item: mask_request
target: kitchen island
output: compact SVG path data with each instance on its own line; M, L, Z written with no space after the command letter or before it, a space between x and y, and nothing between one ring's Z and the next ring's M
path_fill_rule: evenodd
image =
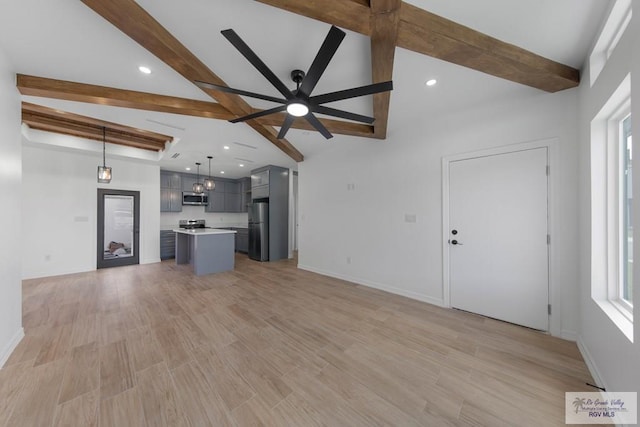
M176 264L191 264L194 274L198 276L230 270L234 270L235 235L236 231L231 230L199 228L197 229L176 229L172 230L176 233L176 255L175 253Z

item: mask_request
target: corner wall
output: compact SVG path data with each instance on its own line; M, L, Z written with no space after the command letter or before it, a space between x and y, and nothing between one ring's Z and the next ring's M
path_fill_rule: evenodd
M105 188L140 191L140 264L159 262L160 198L159 166L150 164L107 157L107 164L113 168L113 181L109 184L98 184L96 176L97 166L102 163L102 157L96 154L49 147L43 144L30 143L25 140L23 148L23 191L21 195L23 217L22 238L23 244L22 275L25 279L96 270L97 220L97 188Z
M638 364L640 360L640 312L638 308L640 302L640 266L637 262L634 267L634 291L635 300L634 319L634 343L630 342L591 297L592 280L591 275L591 212L590 123L629 72L631 75L632 128L636 134L640 128L640 59L637 55L637 47L640 43L640 15L635 13L630 24L592 87L590 86L589 69L585 71L580 89L580 200L580 279L581 301L580 334L577 342L596 381L609 391L628 392L640 392L640 370ZM640 224L640 174L636 172L633 178L634 199L633 216L636 231L634 238L634 253L640 254L640 236L638 224ZM633 164L634 171L640 171L640 160L636 154ZM638 143L640 139L636 136L633 149L634 154L639 152Z
M21 201L22 197L21 180L22 169L21 158L22 154L20 133L21 111L20 97L15 85L15 72L11 68L4 53L0 47L0 194L2 198L2 207L0 211L0 221L3 225L0 234L0 304L0 368L23 336L22 323L22 312L21 263L22 257L21 220Z
M515 86L512 95L481 107L435 117L420 117L419 112L413 120L407 122L403 109L393 103L388 138L384 141L336 137L331 149L316 156L308 156L299 166L299 204L300 214L299 267L439 305L443 304L442 156L451 155L523 142L554 139L551 149L551 199L550 225L552 233L551 266L552 301L555 307L550 330L555 335L575 340L578 323L577 246L577 90L571 90L550 94ZM416 223L405 222L405 214L416 217Z

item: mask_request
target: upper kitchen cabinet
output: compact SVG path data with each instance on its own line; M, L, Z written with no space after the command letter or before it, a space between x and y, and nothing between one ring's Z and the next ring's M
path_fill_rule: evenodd
M179 173L164 171L160 171L160 180L161 187L160 189L161 201L160 212L182 212L182 178Z
M248 177L240 179L240 184L241 212L248 212L248 205L251 204L252 199L251 178Z
M186 174L182 174L182 191L187 192L192 192L193 190L193 184L196 183L196 175ZM203 182L203 178L201 178L199 182Z

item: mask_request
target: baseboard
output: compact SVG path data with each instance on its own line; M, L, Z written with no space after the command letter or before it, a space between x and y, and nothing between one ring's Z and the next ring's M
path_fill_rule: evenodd
M578 337L578 335L575 331L561 330L559 337L566 340L576 342Z
M300 269L322 275L350 282L360 285L380 290L409 298L441 307L444 307L444 301L441 299L428 296L405 290L391 286L350 276L323 270L301 264L296 265Z
M158 258L153 258L142 260L140 262L141 266L143 264L147 264L158 263L162 261L160 257L156 257Z
M607 389L607 385L600 374L595 363L586 346L581 336L579 335L576 342L579 350L593 378L596 385L603 388Z
M9 342L5 346L0 353L0 368L2 368L12 353L18 345L24 336L24 330L21 326Z

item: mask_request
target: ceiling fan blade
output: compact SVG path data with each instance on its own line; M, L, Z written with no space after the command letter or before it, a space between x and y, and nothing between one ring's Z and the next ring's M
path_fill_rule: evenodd
M258 71L287 99L291 99L294 97L292 93L276 75L271 70L232 29L222 30L221 33Z
M251 92L238 89L231 88L226 86L222 86L210 83L199 81L194 81L195 84L201 88L206 89L211 89L223 92L235 94L265 100L279 103L283 104L287 102L287 100Z
M303 94L308 98L318 82L345 36L345 32L334 26L332 26L313 62L305 76L298 91L299 94Z
M305 117L307 121L327 139L329 139L333 137L333 136L326 128L317 118L313 113L309 112Z
M228 121L234 123L242 122L260 117L275 113L281 112L286 110L286 105L282 105L271 109L261 111L244 116L234 119Z
M388 81L344 90L338 91L320 95L314 96L309 99L313 104L320 104L342 100L357 97L388 91L392 91L393 87L392 81Z
M296 117L289 114L287 114L282 126L278 134L277 139L283 139L290 128Z
M371 124L376 120L372 117L366 116L348 112L324 106L315 106L313 109L314 112L355 121Z

